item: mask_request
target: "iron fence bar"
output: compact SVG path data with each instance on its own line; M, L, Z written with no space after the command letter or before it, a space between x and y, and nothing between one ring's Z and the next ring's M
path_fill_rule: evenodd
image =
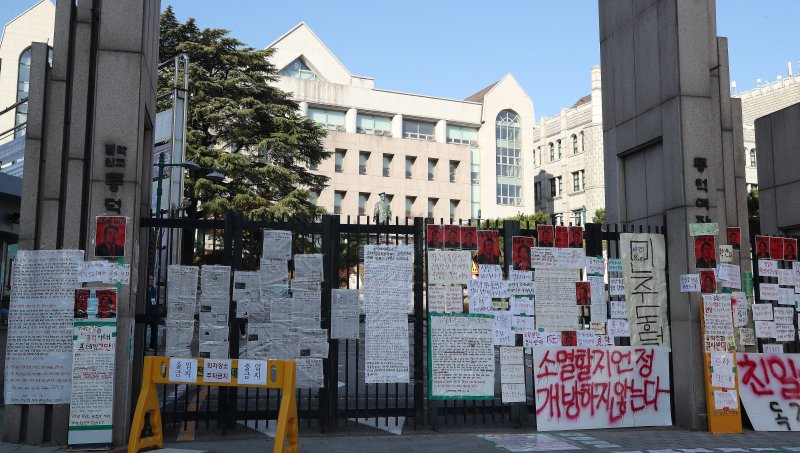
M424 423L424 389L423 385L425 378L424 341L424 330L426 309L424 305L423 294L424 257L423 252L424 248L423 239L424 224L422 218L415 216L413 225L414 245L414 272L413 276L414 282L413 287L414 309L414 425L416 430L419 423Z

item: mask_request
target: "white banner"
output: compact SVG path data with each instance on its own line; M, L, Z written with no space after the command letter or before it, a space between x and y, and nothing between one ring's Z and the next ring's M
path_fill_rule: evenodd
M665 249L664 236L660 234L640 233L620 233L620 247L623 264L623 273L628 311L631 345L670 346L670 336L667 312L667 284L665 272Z
M797 416L800 411L800 379L797 374L800 363L800 354L737 353L736 358L740 398L755 431L800 431L800 421Z
M431 313L429 332L429 399L493 399L495 386L495 360L493 340L493 316L481 314L445 314Z
M559 347L533 348L533 372L536 404L537 430L543 431L671 425L669 363L669 352L667 348L646 346L632 347L617 347L603 348Z

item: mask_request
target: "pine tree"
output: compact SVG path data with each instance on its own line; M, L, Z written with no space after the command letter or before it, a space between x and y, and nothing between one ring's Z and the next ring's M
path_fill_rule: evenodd
M160 61L169 60L182 53L189 55L189 97L187 127L186 158L225 175L224 181L214 181L192 171L185 182L185 195L191 202L187 212L190 217L219 217L228 211L244 212L248 219L262 219L270 215L289 215L299 218L312 218L325 212L309 202L312 191L319 193L326 185L327 177L310 173L307 169L329 156L321 144L326 132L312 121L300 115L298 107L288 94L269 84L276 80L276 69L269 61L273 51L255 49L230 36L227 30L211 28L200 30L192 18L183 23L177 20L170 5L160 16ZM159 86L163 89L171 87L171 75L163 72L159 76Z

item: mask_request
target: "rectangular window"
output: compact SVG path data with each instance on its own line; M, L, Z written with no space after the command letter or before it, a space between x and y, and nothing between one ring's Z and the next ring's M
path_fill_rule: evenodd
M405 200L405 215L407 218L411 218L413 216L413 212L414 206L416 199L416 197L407 196Z
M755 167L757 166L756 149L752 148L749 153L749 157L750 165L751 167Z
M312 163L310 164L309 165L309 170L315 171L318 170L319 166L318 163Z
M313 108L309 107L307 115L308 117L322 126L329 129L343 131L345 130L345 112L319 108Z
M343 162L345 157L346 151L347 150L340 149L336 149L335 154L335 172L339 172L339 173L343 172Z
M315 191L310 191L309 194L309 201L312 205L317 206L318 206L319 192Z
M435 123L418 122L420 121L403 120L403 138L420 140L435 141Z
M556 190L556 178L549 178L550 186L550 195L551 197L555 197L557 195Z
M347 192L343 191L335 191L334 194L334 214L339 216L342 212L342 208L343 200Z
M573 154L578 154L579 152L578 144L578 140L576 135L573 135L571 136L573 149Z
M434 181L435 177L436 167L438 163L438 159L428 159L428 180L430 181Z
M389 177L390 175L391 164L393 159L393 155L391 154L383 154L383 168L382 172L384 177Z
M405 175L406 179L412 179L413 175L413 168L416 158L414 157L406 157L405 162Z
M572 173L573 185L573 191L580 191L584 189L584 170L580 170Z
M365 151L361 151L360 153L359 151L359 174L362 175L366 175L367 173L367 168L368 162L370 155L370 153Z
M367 215L367 206L370 195L369 193L359 193L358 206L358 215L363 216L363 215Z
M450 200L449 215L450 221L451 223L455 221L456 217L456 215L460 201L458 200Z
M535 185L535 199L536 201L540 201L541 199L541 182L536 182Z
M454 126L448 125L446 131L447 139L447 143L462 144L477 146L478 133L478 129L464 126Z
M459 161L452 161L452 159L449 163L449 175L450 181L451 183L455 183L459 164Z
M435 211L438 200L437 198L429 198L428 201L427 217L430 218L434 218Z
M577 226L581 226L583 224L582 220L583 214L583 210L578 209L580 210L573 210L572 213L573 220L573 224Z
M364 114L357 114L357 133L373 135L391 136L391 118L388 117Z
M557 140L557 159L561 159L562 157L562 142L559 138L559 140Z
M563 177L559 176L557 178L556 176L557 185L557 189L558 195L561 195L562 193L562 178Z

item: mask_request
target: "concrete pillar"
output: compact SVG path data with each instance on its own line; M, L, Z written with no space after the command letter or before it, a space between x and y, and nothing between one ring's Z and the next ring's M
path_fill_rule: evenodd
M593 124L602 124L602 97L601 70L599 66L593 66L591 73L591 94L592 116L592 120Z
M403 114L395 114L392 119L391 126L392 136L396 138L403 138Z
M446 120L442 119L437 122L435 126L435 138L436 142L441 143L446 143L446 129L447 124Z
M347 110L345 117L345 131L349 133L357 133L357 109L351 108Z

